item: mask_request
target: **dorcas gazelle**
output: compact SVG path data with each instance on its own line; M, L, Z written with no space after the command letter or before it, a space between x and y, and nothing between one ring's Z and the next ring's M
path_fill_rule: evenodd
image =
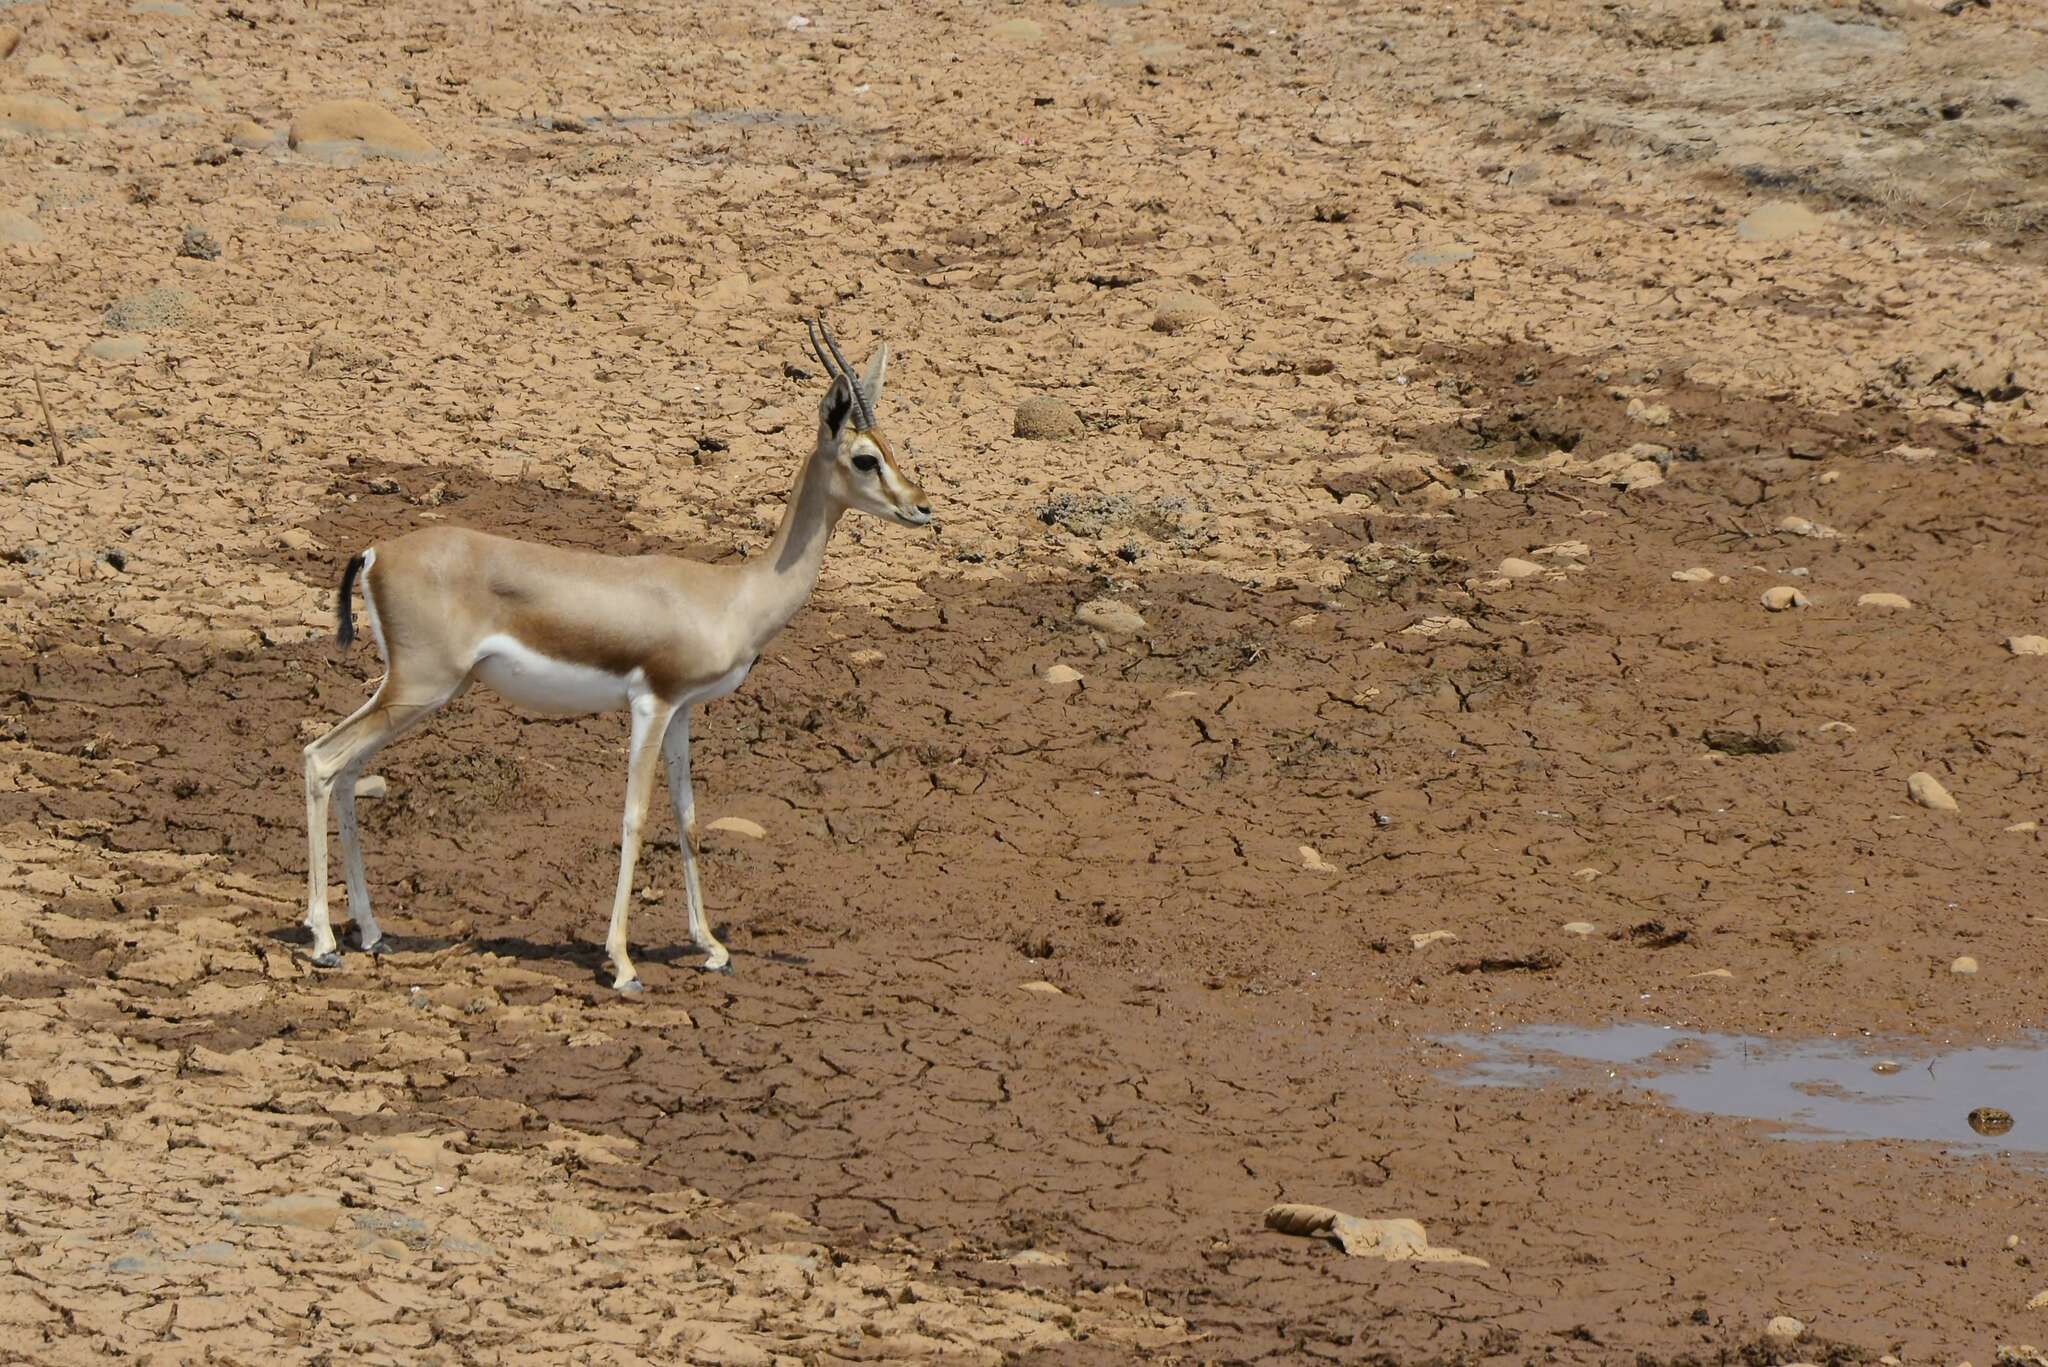
M691 936L710 970L728 970L730 956L705 919L697 865L698 839L689 766L689 713L692 705L732 692L814 589L829 538L842 513L856 509L914 528L933 518L923 488L902 469L875 421L889 353L881 343L858 380L821 320L810 333L811 348L831 382L820 404L816 443L797 474L778 528L764 554L728 566L657 556L617 557L522 542L457 527L428 527L377 543L348 561L337 603L338 639L345 648L353 639L352 589L361 577L370 630L387 672L370 701L303 751L309 839L309 924L312 963L329 968L340 960L328 909L326 832L331 804L338 826L351 912L362 949L375 953L383 938L370 908L355 814L355 782L377 751L480 682L525 708L560 717L624 709L631 721L620 865L606 945L617 991L636 994L643 989L628 955L628 908L657 761L664 765L679 832Z

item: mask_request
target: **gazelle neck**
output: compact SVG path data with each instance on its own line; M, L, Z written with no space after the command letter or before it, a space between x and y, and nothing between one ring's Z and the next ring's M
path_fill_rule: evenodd
M830 537L845 509L829 495L823 461L815 451L799 469L778 527L766 551L742 567L748 584L741 595L759 647L783 628L807 600L815 587Z

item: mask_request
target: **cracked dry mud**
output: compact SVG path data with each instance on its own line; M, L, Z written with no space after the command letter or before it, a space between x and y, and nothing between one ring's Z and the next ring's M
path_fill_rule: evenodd
M2036 1165L1893 1143L1805 1144L1604 1088L1457 1089L1431 1036L1504 1024L1635 1020L1756 1034L2007 1041L2040 1026L2043 662L2005 644L2048 631L2041 129L2048 32L2028 7L1527 4L1235 10L1159 4L724 12L97 4L0 9L0 1075L0 1359L824 1362L944 1354L984 1361L1974 1361L2043 1335ZM738 971L696 974L667 818L644 862L633 932L649 999L618 1002L599 969L623 778L621 720L536 721L476 694L380 761L388 795L363 807L371 885L397 952L316 975L296 960L304 846L296 750L365 697L375 661L327 644L339 562L374 537L436 519L600 549L730 557L762 544L813 418L796 317L822 303L855 348L892 338L891 425L942 520L916 536L849 519L816 598L737 695L701 716L694 761L706 830L706 897ZM1410 1219L1488 1266L1385 1265L1262 1228L1279 1202ZM285 137L304 110L365 97L395 114L408 156ZM1072 409L1057 441L1015 437L1017 403L1044 394ZM1926 772L1959 810L1915 806L1906 779ZM1809 1326L1797 1344L1760 1337L1777 1314Z

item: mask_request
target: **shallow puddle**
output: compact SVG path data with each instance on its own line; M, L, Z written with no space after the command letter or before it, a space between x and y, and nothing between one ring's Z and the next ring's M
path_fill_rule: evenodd
M2017 1045L1964 1048L1931 1053L1921 1044L1870 1040L1814 1040L1791 1042L1681 1030L1642 1023L1599 1028L1526 1026L1493 1034L1448 1036L1441 1040L1466 1055L1452 1077L1459 1085L1520 1087L1585 1080L1589 1073L1658 1094L1676 1106L1702 1113L1780 1123L1793 1139L1882 1139L1926 1141L1990 1152L2048 1153L2048 1038L2033 1037Z

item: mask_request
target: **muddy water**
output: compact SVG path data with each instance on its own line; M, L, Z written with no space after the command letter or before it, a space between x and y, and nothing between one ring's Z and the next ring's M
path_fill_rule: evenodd
M1454 1080L1469 1087L1537 1087L1598 1077L1654 1093L1689 1111L1783 1124L1786 1139L1924 1141L1985 1152L2048 1153L2048 1037L2035 1036L2015 1045L1960 1048L1931 1053L1918 1043L1823 1039L1789 1042L1752 1036L1693 1032L1652 1024L1622 1024L1606 1027L1528 1026L1488 1035L1456 1035L1444 1040L1464 1055Z

